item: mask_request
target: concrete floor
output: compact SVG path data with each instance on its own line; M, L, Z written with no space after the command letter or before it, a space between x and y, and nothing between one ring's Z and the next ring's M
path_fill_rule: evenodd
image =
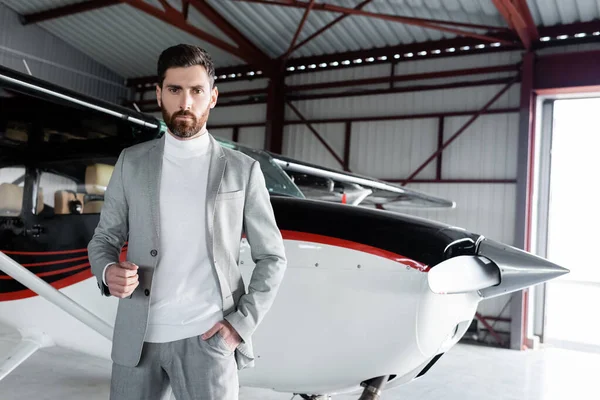
M459 344L444 356L425 376L407 385L384 392L381 400L437 400L441 399L480 400L562 400L572 398L583 400L600 398L597 387L598 373L600 366L600 354L552 348L522 352ZM93 400L108 399L110 374L110 362L57 348L41 349L0 383L0 400L47 400L53 399L70 400L79 399ZM254 388L240 388L240 400L290 400L293 395ZM0 355L6 354L19 336L0 325ZM356 400L358 396L337 396L334 400Z

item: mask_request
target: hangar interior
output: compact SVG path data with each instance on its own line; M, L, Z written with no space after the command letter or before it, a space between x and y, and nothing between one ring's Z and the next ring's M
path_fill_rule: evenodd
M600 221L589 187L597 170L597 99L600 88L600 2L591 0L33 0L0 0L0 65L93 97L161 118L156 99L156 59L162 50L177 43L197 44L208 50L215 64L219 100L207 124L211 135L327 168L371 177L455 202L454 209L402 207L396 211L456 226L547 258L572 270L559 280L482 301L453 358L441 361L431 372L443 384L420 381L410 389L398 388L384 398L502 398L555 399L567 397L569 385L584 387L580 397L594 399L587 366L600 361L600 326L584 305L598 303L600 277L592 260L594 228ZM53 393L62 398L104 398L93 372L107 373L103 364L88 360L91 369L79 377L92 382L88 396L85 387ZM44 370L43 364L61 356L59 350L47 350L24 376L5 378L12 391ZM489 383L495 393L490 395L482 382L498 380L497 371L515 369L510 382ZM247 389L246 398L288 398ZM14 171L4 169L1 182L15 179ZM77 370L77 356L70 354L71 371ZM36 398L32 389L23 396L1 398ZM467 382L452 385L453 373ZM549 384L554 378L564 381L564 386ZM55 376L72 383L63 371ZM539 378L528 388L531 373ZM467 395L460 388L477 388ZM468 369L460 360L470 359Z

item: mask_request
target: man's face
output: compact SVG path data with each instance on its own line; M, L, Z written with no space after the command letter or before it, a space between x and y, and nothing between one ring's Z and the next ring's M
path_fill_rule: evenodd
M210 79L204 67L200 66L169 68L166 72L162 87L157 87L156 91L158 103L161 108L164 121L172 134L182 139L187 139L195 137L203 132L211 110L216 104L218 93L217 87L210 89Z

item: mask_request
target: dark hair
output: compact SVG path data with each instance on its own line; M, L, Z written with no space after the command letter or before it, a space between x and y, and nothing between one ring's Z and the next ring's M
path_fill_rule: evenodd
M180 44L166 49L160 54L157 65L158 85L162 88L167 69L177 67L189 67L199 65L204 67L209 77L211 90L213 88L215 79L215 69L211 58L208 52L199 46L183 44Z

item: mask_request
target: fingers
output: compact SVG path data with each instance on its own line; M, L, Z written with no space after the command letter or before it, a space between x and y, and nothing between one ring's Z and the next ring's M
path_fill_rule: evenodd
M133 292L139 285L139 282L135 282L134 284L125 286L117 285L110 285L109 283L109 289L111 294L116 297L121 298L129 297Z
M127 262L123 263L114 264L109 267L107 271L107 277L115 277L126 278L130 277L137 276L138 266L131 263Z
M137 276L137 270L128 269L120 268L116 268L115 271L115 276L120 277L126 278L130 277Z
M222 323L218 322L208 331L202 335L202 339L206 340L210 338L215 334L223 327Z
M139 285L139 281L134 281L136 282L123 283L107 282L108 284L109 290L116 293L121 294L129 293L130 295Z
M123 269L132 270L136 270L137 272L138 267L137 265L128 261L126 261L118 264L119 267Z
M109 287L109 288L114 289L118 291L125 291L130 290L134 287L138 287L136 286L140 283L136 280L131 280L133 281L129 281L115 282L116 281L111 282L107 282Z
M120 278L116 283L122 286L130 286L138 282L139 280L137 274L136 276L124 278Z
M138 281L139 277L137 274L131 275L122 274L118 271L106 275L106 280L110 287L111 284L125 286L130 285Z

